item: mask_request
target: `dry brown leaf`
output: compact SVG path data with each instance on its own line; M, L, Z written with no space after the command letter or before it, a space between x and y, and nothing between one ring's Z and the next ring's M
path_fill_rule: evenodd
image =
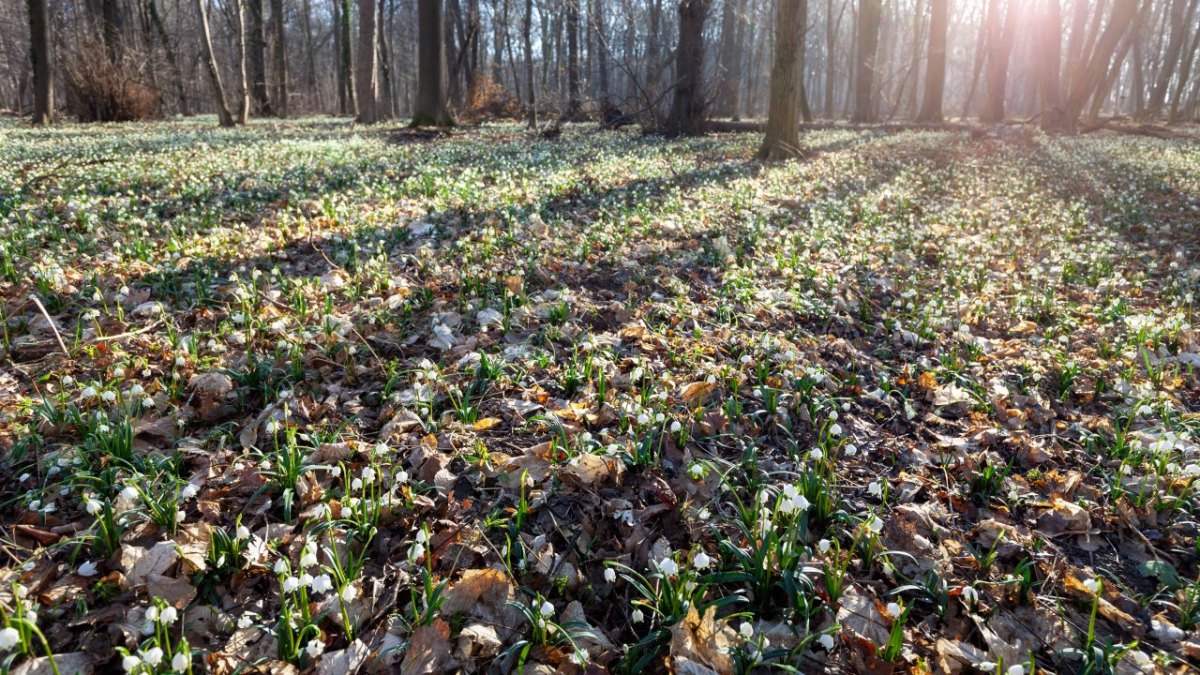
M670 656L677 670L690 668L689 662L701 665L720 675L728 675L734 672L734 664L728 652L735 644L736 634L731 628L722 622L718 624L715 619L716 615L716 607L709 607L702 618L697 612L694 606L689 606L688 613L684 619L671 628Z
M437 618L433 623L417 628L410 637L408 650L400 667L400 674L405 675L430 675L450 671L454 662L449 641L450 631L449 623Z

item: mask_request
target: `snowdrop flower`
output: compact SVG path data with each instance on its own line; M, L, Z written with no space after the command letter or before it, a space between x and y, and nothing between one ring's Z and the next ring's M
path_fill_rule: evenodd
M425 547L421 542L417 542L410 547L408 555L410 561L415 562L424 556L426 551Z
M311 586L314 582L314 577L310 574L305 573L299 577L299 581L300 585L306 587Z
M1006 675L1025 675L1026 671L1023 665L1017 664L1006 669ZM1140 652L1134 652L1137 653L1142 653Z
M306 546L300 560L300 568L308 568L317 565L318 561L316 551L309 547Z
M122 660L122 667L126 673L132 673L141 665L142 661L138 656L130 654L132 655L125 656Z
M831 435L836 436L841 436L843 432L842 428L839 424L835 423L830 427L829 431Z
M0 630L0 651L9 651L19 643L20 639L20 633L14 628L8 627Z
M664 576L671 577L675 576L679 573L679 568L676 562L669 557L667 557L657 563L659 570Z
M961 591L961 595L964 600L973 605L978 603L979 593L973 586L964 586Z
M138 396L144 392L144 388L139 384L134 384L128 391L130 396Z
M142 657L145 663L153 667L157 667L161 663L164 656L164 653L162 649L158 647L153 647L142 653Z
M187 671L191 663L191 656L189 652L185 651L179 651L172 659L171 666L174 671L181 672Z
M897 602L892 602L887 604L886 608L887 612L891 617L895 618L899 618L902 612L901 606Z
M121 490L120 495L124 500L133 501L139 497L139 492L135 487L131 486L127 486Z
M834 647L834 639L832 635L826 633L821 635L818 639L819 644L823 647L826 652L831 652Z
M282 574L287 572L289 568L289 564L286 558L279 558L274 565L273 569L276 574Z
M985 672L991 672L995 670L997 666L996 662L988 661L982 661L975 664L975 667L979 670Z
M822 553L828 553L831 547L831 542L827 539L821 539L818 543L818 550Z
M1083 584L1090 592L1097 595L1102 587L1102 582L1098 577L1093 579L1084 580Z
M858 453L858 449L856 445L852 443L845 445L843 451L844 455L848 457L853 457Z
M90 515L96 515L102 511L103 507L103 503L100 501L89 497L85 497L85 511Z
M358 596L358 590L353 584L349 584L341 591L341 597L344 602L351 602Z
M333 588L331 577L327 574L322 574L312 579L311 586L315 593L323 594L329 592Z
M824 457L824 451L820 448L813 448L808 454L809 458L814 461L821 461Z
M644 620L644 614L640 608L635 608L631 613L631 619L633 623L642 623Z
M82 398L86 400L94 398L97 394L97 390L91 386L85 387L81 393Z
M753 627L749 621L745 621L740 625L739 632L744 638L748 639L752 637L754 632Z
M371 467L366 467L361 471L362 480L369 483L374 481L376 477L376 471Z
M110 403L116 400L116 393L110 390L106 390L101 396L104 401Z
M305 648L307 655L311 658L315 658L321 655L325 649L325 644L318 639L312 639L307 644Z
M253 625L254 621L253 616L248 613L239 617L237 624L238 628L247 628Z
M291 593L296 591L300 586L299 578L289 576L284 579L282 583L282 589L284 593Z
M638 424L644 426L650 422L650 417L646 413L638 414L637 420Z
M678 433L682 427L681 423L678 420L674 420L670 426L671 433Z
M880 481L874 481L867 486L867 490L869 494L875 497L881 497L883 489Z
M363 485L363 480L360 478L354 478L351 482L351 487L352 491L358 491L362 489Z
M698 569L706 569L712 564L712 559L707 555L705 551L700 550L693 559L693 565Z
M871 513L865 524L870 531L877 534L883 529L883 521L877 516Z
M77 570L77 575L84 577L91 577L97 575L97 566L95 562L91 561L86 561L79 566Z
M160 622L166 625L173 625L178 619L178 612L175 607L168 605L161 610L159 618Z
M543 617L547 617L551 616L554 612L554 606L548 601L543 601L539 608L539 612Z
M188 483L180 492L180 498L183 500L188 500L198 495L199 487L192 483Z
M239 525L236 531L235 536L237 540L241 540L248 539L251 535L250 531L247 527L243 525Z
M617 575L613 568L609 567L604 570L604 579L608 582L613 584L616 580Z
M67 387L74 385L74 378L69 375L67 375L62 378L61 382L62 386Z

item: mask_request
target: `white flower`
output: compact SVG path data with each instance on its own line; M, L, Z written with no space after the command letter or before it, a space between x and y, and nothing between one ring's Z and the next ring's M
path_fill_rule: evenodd
M103 503L98 500L86 498L85 505L85 511L90 515L96 515L102 511L103 507Z
M243 525L239 525L236 531L235 536L237 540L241 540L248 539L251 535L250 531L247 527Z
M365 467L362 471L361 475L363 480L368 483L373 482L376 477L376 473L374 469L370 467Z
M110 403L116 400L116 393L110 390L106 390L101 396L104 401Z
M1085 580L1083 584L1091 593L1096 594L1101 590L1102 583L1098 577L1093 579Z
M172 658L171 666L174 671L181 672L185 672L189 668L191 660L190 653L185 651L181 651Z
M282 585L282 590L286 593L291 593L296 591L301 586L298 578L291 576L284 578Z
M9 627L0 630L0 651L9 651L19 643L20 639L20 634L15 628Z
M344 602L352 602L357 597L358 593L357 588L351 584L346 585L341 592L341 597Z
M681 423L677 419L671 423L670 429L671 433L676 433L680 431L682 427Z
M178 619L178 613L175 607L171 606L164 607L160 614L160 622L166 625L173 625Z
M144 614L145 618L148 622L154 622L158 621L160 614L159 608L152 605L146 609Z
M829 429L830 434L834 436L841 436L843 432L842 427L838 424L834 423Z
M693 565L698 569L706 569L711 565L712 559L707 555L705 551L700 550L693 559Z
M678 574L679 568L673 559L667 557L657 563L659 571L665 576L672 577Z
M237 624L238 628L247 628L253 625L254 621L253 616L248 613L239 617Z
M308 568L316 565L318 561L316 552L310 549L305 549L305 550L300 560L300 564L301 568Z
M126 673L133 673L141 664L141 659L135 655L128 655L122 659L122 667Z
M183 500L187 500L196 496L199 490L198 486L192 483L188 483L180 492L180 498Z
M647 414L643 413L638 416L637 421L639 425L643 425L649 424L650 418Z
M822 553L828 553L831 547L831 542L827 539L821 539L818 543L818 550Z
M418 542L412 545L409 550L408 556L410 560L415 562L424 556L426 551L425 547L422 543Z
M284 558L280 558L274 565L273 569L276 574L282 574L288 571L289 567L288 561Z
M874 481L867 486L867 490L869 494L876 497L880 497L882 494L882 486L880 481Z
M555 609L552 603L548 601L543 601L539 608L540 614L544 617L549 617L554 613Z
M161 663L164 656L164 653L162 649L158 647L152 647L141 654L144 662L153 667L157 667Z
M322 594L326 593L332 589L332 582L331 577L327 574L323 574L314 578L311 586L314 592Z
M811 460L816 461L821 461L824 457L824 451L820 448L813 448L808 455Z
M852 443L845 446L843 452L847 457L851 457L855 456L858 452L858 447Z
M872 513L866 521L867 528L874 533L878 534L883 529L883 521L877 516Z
M97 575L97 566L95 562L87 561L80 565L77 571L79 576L90 577Z
M739 631L741 635L745 638L749 639L753 635L754 631L753 627L749 621L744 621L740 626Z
M93 386L85 387L81 393L82 398L86 400L93 398L97 395L97 391Z
M818 639L819 644L823 647L826 652L832 651L834 647L834 639L832 635L826 633L821 635Z
M632 611L631 616L631 620L635 623L642 623L644 620L644 614L640 608L637 608Z
M325 649L325 644L318 639L313 639L308 642L305 648L307 655L311 658L315 658L321 655Z
M973 586L966 586L962 588L961 596L964 600L972 605L978 603L978 592Z
M312 585L314 581L314 577L311 575L306 573L299 576L299 582L301 586L307 587Z
M1006 669L1006 675L1025 675L1026 672L1024 666L1017 664L1013 665ZM1134 652L1137 653L1142 653L1140 652Z
M979 670L985 672L991 672L995 670L997 666L996 662L988 661L982 661L975 664L975 667Z
M899 604L894 602L892 602L887 604L886 609L887 613L893 618L899 618L902 612L902 610Z
M604 570L604 577L607 582L612 583L616 581L616 573L614 569L610 567Z
M133 501L139 497L139 492L135 487L131 486L127 486L121 490L120 495L124 500Z

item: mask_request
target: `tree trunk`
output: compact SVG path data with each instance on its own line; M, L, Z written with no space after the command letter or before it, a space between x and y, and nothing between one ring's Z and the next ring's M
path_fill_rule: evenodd
M1173 124L1179 121L1180 109L1189 84L1192 70L1200 45L1200 31L1196 31L1192 39L1190 46L1186 48L1183 61L1180 67L1180 71L1176 86L1175 93L1171 100L1168 112L1168 122ZM1200 86L1194 86L1193 95L1200 90Z
M537 114L537 84L535 80L535 75L532 42L532 24L533 0L525 0L523 31L523 41L526 75L528 91L527 110L527 120L529 128L535 129L538 123Z
M736 41L740 11L742 11L742 4L740 0L724 0L721 21L721 39L719 48L717 78L717 93L715 104L714 117L736 117L736 92L739 86L739 74L733 66L738 45Z
M264 37L264 23L263 0L245 0L245 5L249 15L249 22L248 29L243 38L247 42L249 53L249 68L251 80L251 89L256 112L265 116L269 116L273 114L271 102L269 97L266 70L266 45Z
M1000 24L998 11L995 16L995 20L989 28L989 43L987 73L987 95L981 118L985 123L999 123L1005 119L1005 104L1009 63L1013 46L1019 0L1009 0L1002 27Z
M856 123L867 123L876 121L874 89L874 75L876 68L876 59L882 7L881 0L859 0L859 13L857 30L856 67L854 84L855 102L852 121Z
M1170 6L1170 35L1155 85L1151 91L1145 110L1146 117L1155 118L1161 115L1172 78L1174 74L1188 36L1191 20L1191 14L1195 9L1197 2L1190 3L1185 0L1173 0Z
M286 46L285 37L285 20L283 0L271 0L272 24L274 45L273 50L275 76L274 111L279 118L286 118L288 114L287 98L288 98Z
M418 0L418 27L419 37L418 89L412 122L412 126L452 126L454 121L447 108L447 73L442 0Z
M678 7L679 27L679 39L676 55L674 96L671 111L666 121L664 131L669 136L695 136L703 133L705 124L705 98L702 78L704 59L704 26L708 11L708 0L681 0Z
M234 127L235 121L226 101L226 97L220 77L220 72L215 57L212 42L207 11L206 0L196 0L200 20L203 55L203 61L209 77L209 81L220 126L225 127Z
M578 0L566 0L565 14L567 41L567 106L563 116L564 120L578 120L581 111L580 74L579 32L579 15Z
M917 117L917 122L930 123L941 123L943 119L943 108L946 56L946 40L948 25L948 0L931 0L931 17L926 69L925 88L921 110Z
M236 0L234 4L236 13L236 30L238 65L240 92L240 104L238 110L238 124L243 125L248 124L251 104L251 88L248 73L247 30L245 19L246 10L243 0Z
M1040 125L1044 131L1055 133L1074 133L1074 120L1068 117L1062 103L1061 75L1062 27L1060 0L1041 0L1042 5L1037 23L1039 29L1036 35L1038 47L1037 51L1039 95L1041 100Z
M800 115L799 104L800 98L799 85L801 77L798 67L803 46L804 31L802 14L806 4L806 0L777 0L775 27L775 55L770 77L770 88L768 114L764 141L759 151L759 158L766 160L779 160L796 155L799 151L798 128Z
M359 30L359 38L357 50L356 84L358 108L357 122L363 124L375 124L378 120L378 80L377 37L376 33L377 15L375 0L358 0Z
M389 119L395 116L396 112L394 108L394 89L391 65L392 51L388 36L389 32L386 11L388 0L379 0L378 7L377 32L377 51L379 62L379 101L380 109L378 115L379 119ZM395 0L391 0L393 9Z
M32 124L37 125L51 124L54 120L53 73L52 64L53 34L46 0L27 0L31 41L30 55L33 74L33 85L34 95Z
M339 112L357 117L357 100L354 77L352 39L353 32L352 25L352 7L351 0L340 0L340 61L339 65L342 76L343 89L340 100L344 102L344 106Z
M606 21L604 6L608 0L592 0L595 34L597 50L596 54L600 109L602 118L609 113L612 106L610 96L609 66Z
M1112 60L1126 31L1134 21L1138 8L1138 0L1114 0L1108 22L1082 68L1072 76L1070 89L1066 107L1067 113L1072 120L1077 120L1090 99L1106 78Z

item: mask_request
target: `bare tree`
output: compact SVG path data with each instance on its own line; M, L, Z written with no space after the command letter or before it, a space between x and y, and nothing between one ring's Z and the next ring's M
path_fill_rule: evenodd
M358 0L359 28L359 39L357 53L356 84L358 113L355 121L364 124L375 124L378 120L378 71L376 26L377 22L375 0Z
M30 55L33 72L34 103L32 123L36 125L43 125L52 123L54 119L52 44L53 36L46 0L27 0L31 41Z
M943 119L943 104L945 80L946 50L946 41L948 25L948 0L931 0L931 10L930 27L926 66L925 87L922 105L916 120L927 123L941 123Z
M248 28L245 32L245 39L248 50L249 71L251 79L251 91L256 112L262 115L269 116L274 115L268 91L266 68L266 44L264 36L264 17L263 0L243 0L249 16Z
M1005 117L1005 106L1008 69L1012 48L1018 10L1018 0L1008 0L1005 16L1001 25L998 11L991 16L992 22L989 28L987 74L987 93L981 119L986 122L994 123L1003 121Z
M288 74L286 52L286 38L284 5L283 0L271 0L272 25L273 39L273 58L275 74L274 111L278 117L285 118L288 114Z
M758 156L766 160L780 160L798 153L798 130L800 114L800 55L803 51L804 21L803 17L807 6L806 0L776 0L775 53L770 79L770 96L765 137Z
M208 76L215 108L220 126L225 127L232 127L236 123L227 103L224 89L220 76L220 70L216 61L212 41L207 9L207 0L195 0L200 20L203 52L203 60Z
M412 122L413 126L452 126L454 122L447 105L447 77L446 54L444 42L445 31L441 0L418 0L419 57L418 74L418 90Z
M707 17L709 0L680 0L678 7L679 40L676 52L674 94L671 110L664 126L664 132L669 136L691 136L703 134L705 128L705 95L702 75L704 59L704 25Z
M533 0L525 0L524 20L522 33L528 92L527 111L527 123L530 128L536 128L538 123L537 114L537 84L534 78L534 64L532 44L532 22Z
M859 15L857 28L854 89L855 95L852 121L856 123L868 123L876 120L876 102L874 94L874 80L882 6L881 0L859 0Z

